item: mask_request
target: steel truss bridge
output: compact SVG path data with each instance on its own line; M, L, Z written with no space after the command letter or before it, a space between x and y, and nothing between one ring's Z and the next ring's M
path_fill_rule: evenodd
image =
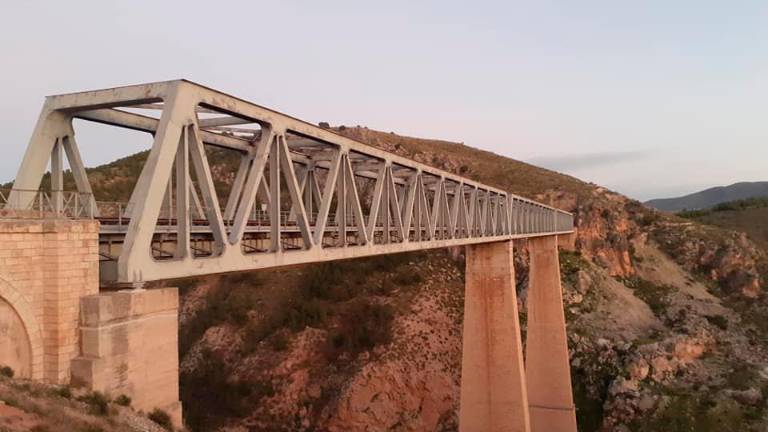
M12 189L0 192L0 208L65 217L99 219L103 280L119 283L131 283L437 248L570 233L574 228L571 214L349 139L323 128L185 80L177 80L47 97ZM153 134L154 142L128 203L96 202L75 139L74 118ZM223 198L209 161L211 146L236 153L240 164ZM68 160L77 191L63 191L64 157ZM51 170L50 191L40 190L43 175Z

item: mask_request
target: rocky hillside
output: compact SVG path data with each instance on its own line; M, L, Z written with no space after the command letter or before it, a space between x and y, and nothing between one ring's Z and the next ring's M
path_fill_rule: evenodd
M0 431L5 432L164 432L173 430L168 414L157 410L147 415L137 412L130 408L131 400L125 396L119 396L112 400L97 392L89 393L82 390L65 386L50 386L26 380L12 379L13 371L7 367L0 367Z
M580 431L760 431L768 429L768 306L763 289L768 276L766 252L741 233L658 212L602 187L457 143L404 137L365 128L341 126L334 130L359 141L574 212L578 226L577 253L560 253ZM165 282L182 287L181 349L182 391L186 420L191 430L272 431L448 431L457 430L464 273L463 250L457 249L376 258L242 274ZM98 199L123 200L135 179L145 153L90 170ZM523 325L528 266L525 242L520 242L516 264ZM214 152L216 181L224 188L232 176L231 159Z
M681 212L680 216L705 224L736 231L743 232L754 242L762 248L768 250L768 213L768 198L753 198L749 199L722 203L707 210L702 210Z
M403 137L362 128L336 128L339 134L575 212L578 226L577 253L563 253L561 259L579 423L581 431L680 431L765 430L768 389L768 331L763 284L767 274L765 253L740 233L727 231L660 213L598 186L456 143ZM182 384L189 424L194 430L351 430L448 431L457 429L463 289L463 258L461 249L379 258L182 282L184 293ZM523 241L517 264L521 304L525 301L528 265Z
M657 199L651 200L646 203L648 206L662 210L675 212L685 210L696 210L707 209L722 203L747 199L752 198L763 198L768 197L768 182L741 182L727 186L715 187L691 194L675 198Z

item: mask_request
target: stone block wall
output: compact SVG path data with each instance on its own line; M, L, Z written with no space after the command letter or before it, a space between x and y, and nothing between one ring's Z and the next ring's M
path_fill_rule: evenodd
M72 383L103 392L114 397L123 394L130 396L134 407L148 412L158 407L169 413L177 425L181 425L181 405L179 401L178 372L178 292L176 288L121 291L83 297L81 301L81 323L82 355L72 362Z
M43 380L50 383L63 384L70 382L70 361L79 354L79 298L98 292L98 222L55 219L9 219L0 219L0 313L4 314L0 322L0 346L15 347L7 350L0 350L0 363L10 363L16 366L20 376Z

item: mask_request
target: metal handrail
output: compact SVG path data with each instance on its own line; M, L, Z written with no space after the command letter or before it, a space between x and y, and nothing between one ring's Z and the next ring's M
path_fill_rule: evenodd
M0 210L5 210L7 215L40 218L93 219L97 213L93 194L75 191L53 190L0 189Z

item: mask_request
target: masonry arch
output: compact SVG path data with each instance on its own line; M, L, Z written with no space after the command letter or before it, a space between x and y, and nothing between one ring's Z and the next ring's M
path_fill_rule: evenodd
M41 330L29 304L17 289L8 282L0 278L0 364L10 366L15 371L16 377L42 379L42 351Z

